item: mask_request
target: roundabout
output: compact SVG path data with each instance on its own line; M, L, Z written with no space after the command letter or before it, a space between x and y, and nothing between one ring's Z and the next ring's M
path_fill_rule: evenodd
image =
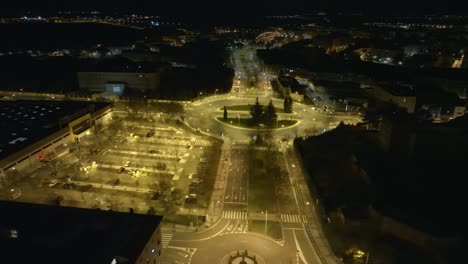
M201 132L210 134L217 137L227 137L232 140L249 141L259 128L249 128L242 125L244 121L250 119L250 113L246 110L246 106L255 102L255 97L242 97L226 94L207 97L199 101L194 102L185 108L184 118L184 122L190 127ZM293 113L285 113L277 110L278 119L286 122L297 121L293 124L286 124L282 127L268 129L274 138L286 138L291 139L297 137L320 134L331 128L333 123L342 122L355 124L361 121L361 117L345 113L335 113L331 114L319 112L312 109L312 107L301 103L295 102L293 106ZM283 100L269 97L259 98L260 104L267 105L271 99L276 109L283 109ZM225 105L229 109L230 105L235 110L228 110L228 123L223 122L223 109ZM278 123L280 127L284 124Z
M255 264L278 263L288 263L290 259L287 248L281 245L277 242L269 238L248 233L226 233L204 240L202 240L197 243L197 249L191 260L192 263L208 263L231 264ZM179 247L186 247L190 245L190 242L178 241L174 241L173 245Z
M263 264L265 263L262 258L257 256L257 254L249 252L248 250L240 250L236 252L233 252L227 256L226 255L227 260L223 259L222 263L231 264Z

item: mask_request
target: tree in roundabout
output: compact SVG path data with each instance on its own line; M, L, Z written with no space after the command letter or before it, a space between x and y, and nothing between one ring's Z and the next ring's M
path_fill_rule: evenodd
M293 101L291 96L290 95L286 95L288 96L285 96L284 101L284 112L288 113L292 113L293 110L292 109Z
M270 127L274 127L278 118L278 116L275 108L273 104L272 100L270 100L269 104L268 104L264 113L264 117L263 118L266 125Z
M263 116L263 108L259 101L258 96L256 99L256 103L252 106L250 111L251 119L252 124L257 126L262 122Z
M225 106L224 105L224 109L223 120L226 121L227 121L228 117L227 107Z

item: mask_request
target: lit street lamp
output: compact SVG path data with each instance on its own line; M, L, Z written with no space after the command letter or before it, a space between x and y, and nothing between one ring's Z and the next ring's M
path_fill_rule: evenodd
M196 231L198 231L198 214L197 216L196 211L198 210L194 209L193 210L195 214L194 213L196 220Z
M215 97L217 95L218 89L215 89Z
M204 94L201 92L199 92L198 95L198 99L200 102L200 95Z

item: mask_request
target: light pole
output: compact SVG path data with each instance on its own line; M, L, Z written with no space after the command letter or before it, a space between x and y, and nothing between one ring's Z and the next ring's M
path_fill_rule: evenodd
M268 212L266 209L265 214L265 236L267 233L267 226L268 216ZM263 215L263 212L262 213Z
M215 89L215 97L217 95L218 89Z
M196 211L198 210L194 209L193 210L195 214L194 213L196 220L196 231L198 231L198 214L197 216Z
M211 211L211 216L213 219L214 211L214 200L212 200Z
M204 94L201 92L199 92L198 95L198 99L200 102L200 95Z

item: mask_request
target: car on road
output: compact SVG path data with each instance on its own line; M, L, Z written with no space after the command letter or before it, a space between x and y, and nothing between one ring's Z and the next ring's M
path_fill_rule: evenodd
M125 169L124 167L120 167L117 171L117 173L121 174L122 173L126 170Z

